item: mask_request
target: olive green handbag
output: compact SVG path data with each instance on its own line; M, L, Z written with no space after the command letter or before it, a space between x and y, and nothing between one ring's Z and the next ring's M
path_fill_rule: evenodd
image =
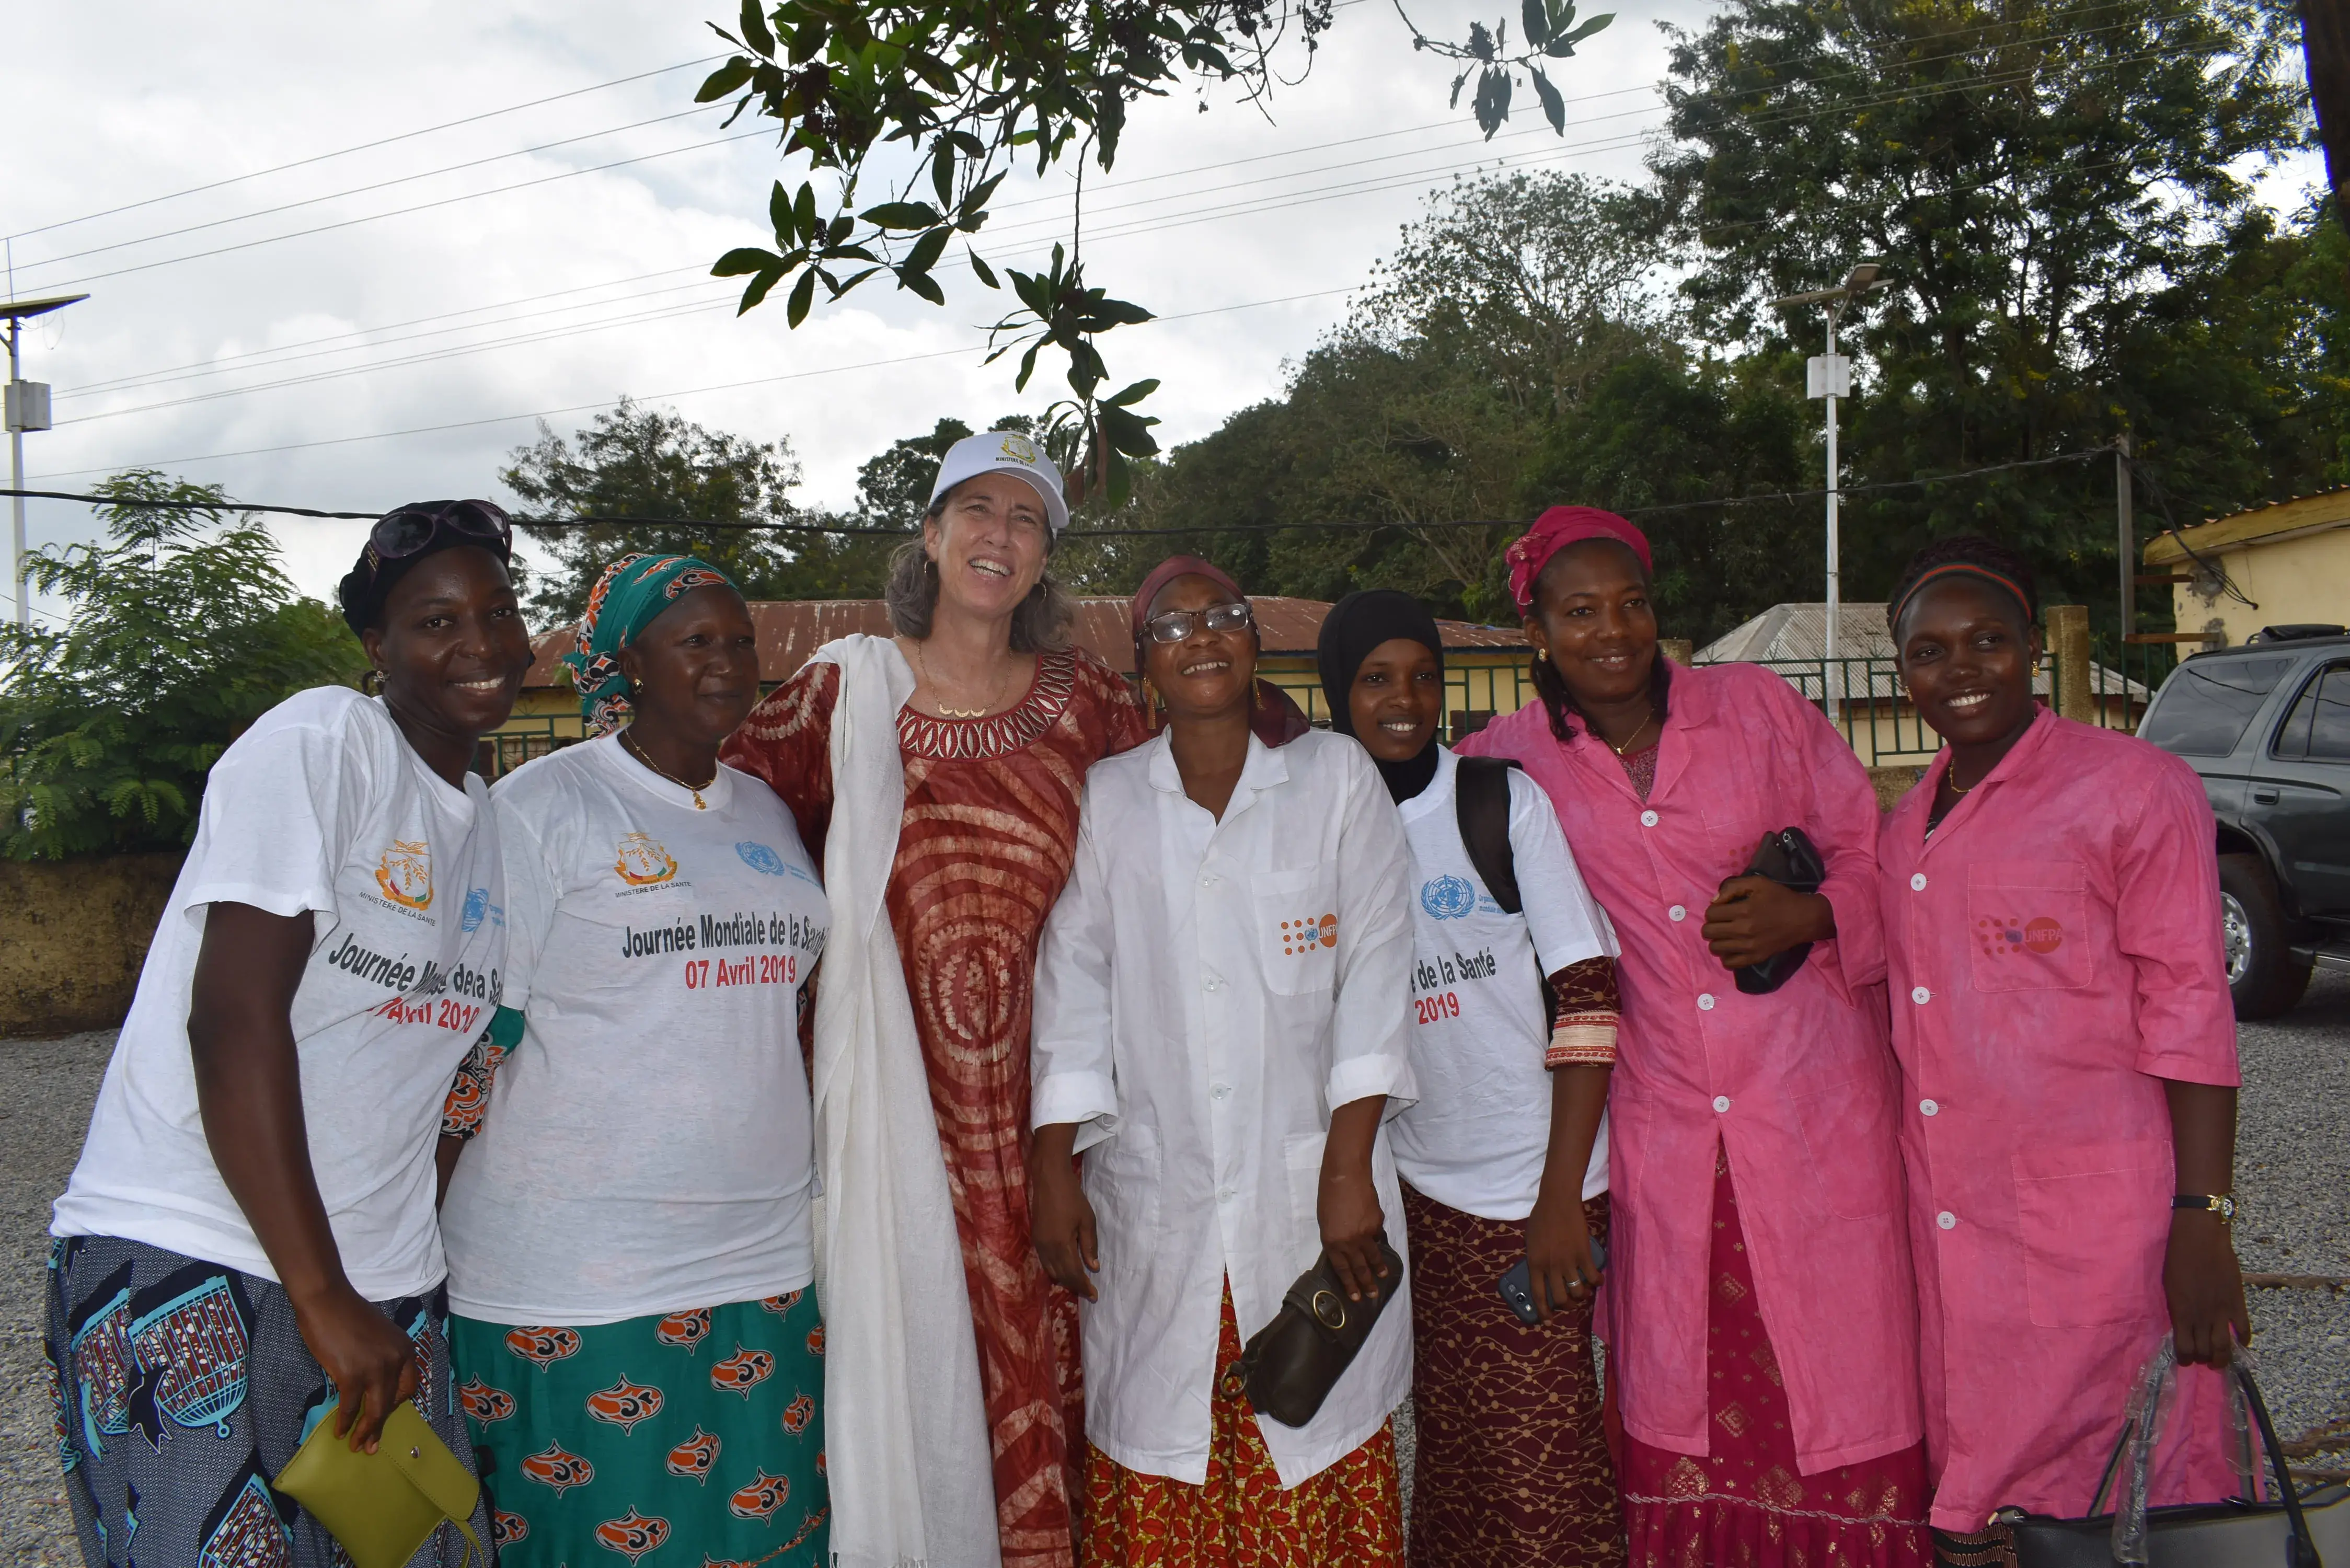
M480 1481L432 1429L411 1401L401 1400L385 1421L377 1452L356 1451L333 1431L335 1406L330 1404L274 1483L276 1490L299 1503L339 1542L356 1568L401 1568L443 1522L453 1523L467 1541L467 1565L478 1555L484 1568L491 1562L470 1521L480 1497Z

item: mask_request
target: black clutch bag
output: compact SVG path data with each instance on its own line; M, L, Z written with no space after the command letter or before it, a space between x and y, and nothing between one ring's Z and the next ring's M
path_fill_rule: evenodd
M1378 1251L1388 1272L1377 1295L1350 1301L1345 1286L1326 1253L1287 1290L1281 1311L1243 1348L1238 1369L1256 1412L1292 1428L1308 1425L1367 1340L1378 1320L1402 1283L1404 1263L1382 1235Z
M1762 877L1799 893L1816 893L1827 875L1824 862L1815 846L1800 827L1790 826L1767 835L1742 875ZM1734 971L1736 989L1746 994L1766 994L1776 991L1802 967L1813 945L1805 941L1758 963Z

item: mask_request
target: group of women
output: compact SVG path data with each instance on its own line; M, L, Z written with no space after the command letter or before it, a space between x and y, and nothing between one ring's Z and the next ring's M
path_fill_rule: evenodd
M1911 564L1889 611L1909 697L1949 746L1890 815L1828 720L1767 670L1675 666L1659 654L1647 540L1610 513L1554 507L1509 552L1538 700L1447 750L1439 628L1408 595L1350 594L1320 634L1328 731L1262 679L1249 598L1210 562L1169 560L1131 603L1139 691L1068 639L1071 608L1046 569L1067 517L1058 472L1024 436L996 431L957 444L886 593L894 635L835 641L762 701L754 624L735 586L692 556L628 556L602 575L567 659L592 736L485 787L466 770L529 667L504 514L483 502L423 503L384 517L340 592L377 690L305 691L264 717L222 756L53 1230L48 1332L61 1463L88 1563L331 1568L340 1549L273 1480L317 1425L365 1449L404 1399L484 1480L473 1527L510 1564L930 1566L1999 1563L2008 1511L2090 1512L2136 1371L2173 1335L2181 1398L2153 1467L2154 1501L2226 1495L2215 1369L2250 1333L2228 1229L2236 1071L2209 812L2194 774L2136 739L2058 720L2033 701L2037 604L2024 565L1988 540L1944 541ZM1288 1426L1254 1409L1238 1365L1302 1272L1318 1265L1377 1321L1311 1418ZM1815 892L1751 872L1760 844L1798 827L1825 866ZM1409 1397L1418 1434L1407 1542L1393 1414ZM445 1528L411 1561L458 1568L465 1547Z

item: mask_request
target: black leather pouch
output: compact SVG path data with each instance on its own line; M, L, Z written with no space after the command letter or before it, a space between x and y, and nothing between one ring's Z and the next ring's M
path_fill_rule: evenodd
M1815 846L1800 827L1788 826L1766 836L1743 875L1763 877L1800 893L1816 893L1826 876L1824 861ZM1746 994L1767 994L1779 989L1801 968L1813 946L1805 941L1754 965L1734 971L1736 989Z
M1326 1253L1287 1290L1280 1313L1245 1344L1238 1368L1256 1412L1290 1427L1308 1425L1365 1343L1403 1280L1404 1264L1383 1236L1378 1247L1388 1272L1378 1295L1352 1301Z

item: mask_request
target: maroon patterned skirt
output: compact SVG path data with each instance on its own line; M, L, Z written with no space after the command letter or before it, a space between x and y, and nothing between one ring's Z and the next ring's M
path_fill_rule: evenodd
M1633 1568L1926 1568L1934 1559L1926 1524L1929 1496L1923 1445L1808 1476L1799 1471L1782 1376L1761 1316L1726 1158L1718 1161L1711 1239L1707 1353L1711 1455L1700 1459L1654 1448L1626 1434L1623 1490Z
M1524 1254L1523 1223L1485 1220L1448 1207L1405 1185L1403 1198L1410 1250L1415 1366L1413 1395L1417 1440L1408 1561L1415 1568L1578 1568L1624 1563L1624 1539L1614 1472L1602 1427L1600 1390L1593 1364L1590 1304L1534 1327L1523 1324L1500 1299L1496 1282ZM1604 1240L1609 1217L1604 1194L1584 1205L1591 1233Z

